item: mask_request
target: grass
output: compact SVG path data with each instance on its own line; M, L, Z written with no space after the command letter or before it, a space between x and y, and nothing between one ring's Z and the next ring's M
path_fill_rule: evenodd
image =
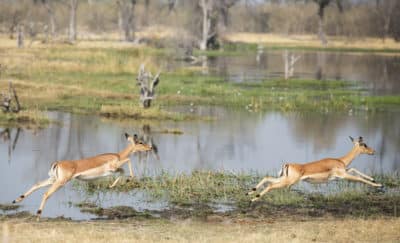
M18 113L8 113L0 112L0 125L6 127L22 127L30 129L42 128L46 126L51 122L46 115L42 112L38 110L34 109L30 110L23 110Z
M162 119L180 120L191 119L194 117L165 111L165 106L186 105L216 105L252 111L269 110L295 111L340 112L363 110L373 111L399 108L400 96L373 96L360 89L358 83L343 81L295 80L272 79L256 83L238 83L226 82L223 77L205 76L198 70L190 68L181 68L171 71L162 71L160 84L157 88L157 96L153 103L155 108L148 110L142 109L139 104L139 92L135 79L137 70L141 63L146 63L146 68L154 72L160 71L156 59L169 57L169 50L138 46L110 46L102 47L83 41L75 46L62 44L38 45L26 49L8 48L1 44L5 40L0 40L0 52L3 68L0 78L0 91L7 88L7 81L13 81L19 95L23 108L28 111L37 110L42 111L55 110L80 113L98 114L113 118ZM216 54L221 55L230 54L228 50Z
M349 215L361 217L380 216L386 216L399 217L397 211L400 206L400 181L397 174L376 176L377 180L387 188L387 192L383 192L359 183L352 183L345 181L332 182L323 192L305 192L300 185L296 185L293 190L284 189L274 190L261 198L260 202L250 204L250 200L253 196L244 195L262 179L261 175L245 174L236 174L225 172L214 172L196 171L190 174L179 173L175 174L163 173L154 177L145 177L124 183L120 183L112 190L121 192L136 191L141 191L148 195L149 200L166 201L171 205L171 211L165 211L166 216L171 215L186 217L194 215L211 215L215 213L212 205L225 205L233 208L225 214L230 216L265 217L282 214L299 215L308 214L319 217L332 214L338 217ZM79 190L89 194L100 191L108 192L112 179L88 183L75 182L74 187ZM92 211L100 210L94 207Z
M267 221L225 220L221 222L207 221L189 221L143 220L137 219L125 220L77 222L66 220L54 220L37 222L31 219L4 219L0 221L2 228L1 236L4 242L110 242L232 242L353 242L398 242L400 238L399 230L400 218L356 219L352 218L338 219L327 218L319 220L298 219L279 217Z
M359 38L335 37L328 37L328 45L325 47L322 46L320 41L316 35L285 35L261 33L249 33L244 32L240 33L228 33L223 36L223 39L229 43L242 43L247 44L246 46L251 49L256 50L258 43L268 49L290 49L316 51L318 50L325 51L335 51L358 52L369 52L390 53L394 54L400 52L400 42L397 42L393 39L386 39L384 43L380 38ZM228 49L233 48L228 45Z

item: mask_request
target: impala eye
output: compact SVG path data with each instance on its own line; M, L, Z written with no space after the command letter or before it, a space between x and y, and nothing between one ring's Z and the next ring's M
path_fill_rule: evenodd
M364 142L363 146L366 148L368 147Z

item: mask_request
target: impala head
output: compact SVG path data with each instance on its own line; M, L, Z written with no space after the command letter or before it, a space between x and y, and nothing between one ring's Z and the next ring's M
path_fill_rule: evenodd
M136 133L132 136L127 133L125 133L125 136L128 141L131 145L132 146L132 150L131 153L133 153L139 151L148 151L152 150L152 146L147 144L143 143L143 141L139 140L139 139Z
M375 151L374 149L370 147L364 142L362 137L359 137L358 141L353 139L350 135L349 137L350 139L353 143L355 148L356 148L361 152L359 153L364 154L372 155L376 152Z

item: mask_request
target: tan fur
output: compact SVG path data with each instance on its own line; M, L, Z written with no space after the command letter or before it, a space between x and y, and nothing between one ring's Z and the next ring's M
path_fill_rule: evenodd
M129 158L129 154L139 151L148 151L152 149L151 146L138 142L135 134L135 138L126 134L129 145L123 150L118 153L108 153L78 160L66 160L53 163L49 172L49 178L36 184L29 190L12 202L14 203L19 202L28 196L33 192L38 189L45 186L52 185L44 195L38 211L38 215L39 217L49 196L69 181L74 178L86 180L87 179L92 179L107 176L117 171L120 167L126 163L128 163L131 177L133 177L132 169ZM119 178L111 185L114 187Z
M253 193L266 182L272 183L264 189L257 197L252 199L252 201L258 200L263 195L273 189L288 187L302 180L312 183L321 183L338 178L361 182L377 187L381 187L383 185L372 182L373 178L364 174L353 168L346 168L353 160L356 157L360 154L374 154L374 150L362 142L361 136L358 142L354 142L354 146L350 152L344 156L339 158L328 158L303 164L289 163L283 165L279 178L266 177L251 191L247 193L249 195ZM357 173L361 177L350 174L352 172Z

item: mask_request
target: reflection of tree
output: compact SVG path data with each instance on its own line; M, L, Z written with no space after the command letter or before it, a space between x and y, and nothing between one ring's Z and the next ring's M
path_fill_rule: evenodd
M146 124L144 126L143 124L142 131L143 132L139 137L139 139L145 143L151 145L153 149L151 150L153 151L139 152L138 151L138 156L139 162L142 162L144 159L146 163L147 162L148 162L150 158L150 155L152 155L158 160L159 160L158 151L158 147L155 143L152 136L151 129L150 125Z
M69 124L67 135L68 136L67 141L66 150L62 156L59 158L62 160L67 160L72 158L73 156L71 155L78 155L77 158L81 158L85 157L83 152L82 149L82 136L86 135L82 132L81 125L81 121L78 119L71 119L70 117L68 124Z
M15 133L14 139L11 139L12 135L12 129L8 128L5 128L4 130L0 132L0 138L1 138L3 142L8 142L8 162L10 163L11 161L12 153L15 149L18 141L21 130L21 128L17 128L16 135Z
M317 68L316 72L315 77L317 80L322 80L324 77L324 71L323 69L325 65L325 53L321 52L317 52Z

